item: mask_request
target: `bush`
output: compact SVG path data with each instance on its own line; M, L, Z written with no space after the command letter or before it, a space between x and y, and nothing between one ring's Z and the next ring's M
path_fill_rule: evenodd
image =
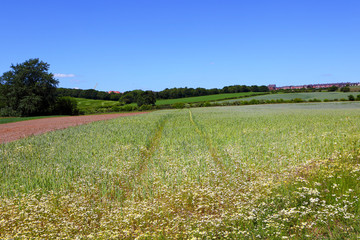
M153 106L151 105L144 105L146 104L142 105L139 109L139 111L146 111L154 109L153 108Z
M348 98L349 101L354 101L355 99L356 98L352 95L349 95Z
M20 113L16 111L9 107L3 107L5 108L1 108L0 111L0 116L5 117L20 117L21 115Z
M350 92L350 88L347 86L343 87L340 89L340 91L345 92Z
M325 102L329 102L331 100L326 99L322 100Z
M175 103L171 105L172 108L181 109L185 107L185 103Z
M360 101L360 93L358 96L357 94L356 101Z
M134 111L138 109L136 106L128 105L124 105L126 106L122 106L120 109L120 111L124 111L129 112L130 111Z
M211 106L211 103L208 101L202 103L201 102L200 107L207 107Z
M300 103L304 102L304 100L300 98L297 98L290 100L294 103Z
M321 102L321 100L319 99L313 98L315 99L310 99L307 101L312 102Z
M340 101L347 101L347 99L343 98L341 98Z
M330 92L332 92L338 90L338 87L336 86L331 86L333 87L329 87L328 90Z
M55 107L53 112L54 114L63 115L79 115L79 109L77 108L77 104L76 100L70 97L60 97L56 99Z

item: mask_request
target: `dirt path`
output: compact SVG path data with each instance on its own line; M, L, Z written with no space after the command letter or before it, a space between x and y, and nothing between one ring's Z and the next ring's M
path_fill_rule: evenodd
M135 113L106 114L100 115L74 116L66 117L61 117L47 118L32 120L16 122L12 123L0 124L0 144L3 143L9 142L33 135L37 135L54 130L63 129L71 126L75 126L88 123L95 121L107 120L119 117L128 116L147 113L145 112L137 112Z

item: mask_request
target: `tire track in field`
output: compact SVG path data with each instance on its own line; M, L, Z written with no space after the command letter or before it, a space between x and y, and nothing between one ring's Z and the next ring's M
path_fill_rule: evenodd
M211 157L217 166L221 171L223 179L225 180L225 177L227 180L228 172L222 161L221 162L222 158L218 152L218 150L214 145L211 138L208 136L206 132L201 129L200 124L195 121L192 114L191 110L189 110L189 118L191 122L194 126L195 127L195 131L204 139L209 149L209 154L210 152Z
M141 179L144 174L149 170L149 166L153 161L153 155L159 146L162 137L162 133L166 123L171 116L170 115L166 115L161 119L159 120L158 124L154 133L148 140L146 144L145 148L144 148L140 150L139 159L140 157L138 164L140 165L138 169L134 171L133 175L133 179L127 184L127 186L122 185L121 188L125 190L126 199L128 195L129 196L130 196L134 189L134 184L138 183Z

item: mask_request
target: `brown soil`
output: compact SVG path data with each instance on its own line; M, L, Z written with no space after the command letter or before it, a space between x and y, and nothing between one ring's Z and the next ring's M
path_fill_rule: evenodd
M135 113L107 114L101 115L74 116L66 117L60 117L48 118L32 120L16 122L12 123L0 124L0 144L13 141L22 138L34 135L38 135L47 132L55 130L62 129L72 126L75 126L92 122L111 119L119 117L129 116L146 113L147 112L137 112Z

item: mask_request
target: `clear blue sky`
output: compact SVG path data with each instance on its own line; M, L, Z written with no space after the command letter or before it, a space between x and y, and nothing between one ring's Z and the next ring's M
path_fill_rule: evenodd
M277 86L335 82L360 82L360 0L192 0L142 0L114 1L42 0L21 1L2 0L0 4L0 74L10 70L10 65L22 62L30 58L38 58L50 64L50 72L54 73L60 82L59 87L88 89L93 88L98 83L96 90L115 90L122 91L139 89L156 91L174 87L190 87L221 88L227 85L260 85L277 84Z

